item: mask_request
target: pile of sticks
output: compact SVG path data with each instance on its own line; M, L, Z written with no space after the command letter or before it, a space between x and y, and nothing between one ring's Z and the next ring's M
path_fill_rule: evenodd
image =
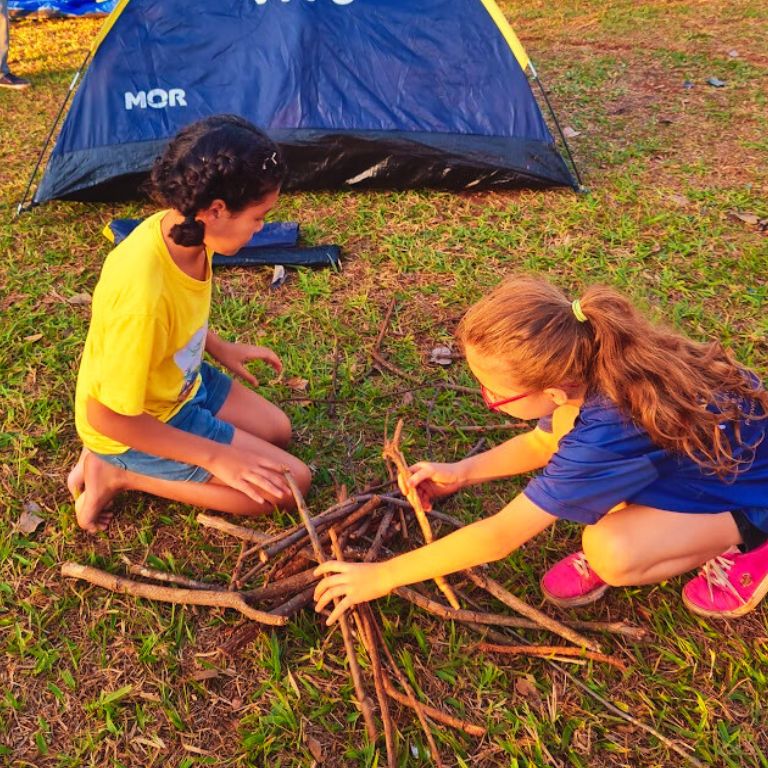
M334 559L369 562L389 558L399 550L413 547L418 534L412 529L413 510L424 542L430 542L434 534L415 491L405 498L397 492L373 492L392 487L392 481L343 499L313 517L288 470L285 477L292 490L302 523L272 536L204 514L197 515L199 524L237 538L242 545L228 584L212 584L129 563L126 568L132 575L142 577L142 582L75 563L64 563L62 575L82 579L112 591L165 602L233 608L251 620L234 633L220 646L223 653L234 654L260 632L259 625L282 626L311 603L318 579L313 572L329 551ZM451 578L454 582L476 587L512 609L516 616L481 610L475 596L463 593L441 578L436 581L448 604L412 588L398 588L394 594L430 613L468 625L495 643L479 643L478 649L492 653L537 655L553 659L592 659L625 670L623 662L602 652L598 644L582 632L608 632L640 640L645 631L619 622L559 622L519 599L481 571L473 569ZM357 701L371 744L379 740L374 704L366 688L356 650L355 635L369 658L373 688L384 735L388 767L396 765L395 731L389 707L390 699L414 710L422 726L435 765L442 765L428 721L432 720L480 738L486 729L419 701L386 644L375 607L361 604L341 616L340 627ZM569 644L541 646L510 644L509 629L548 630ZM399 445L402 422L398 423L393 440L385 440L384 456L391 461L401 478L409 473ZM430 519L457 529L463 524L440 512L431 512ZM460 600L473 608L460 608Z

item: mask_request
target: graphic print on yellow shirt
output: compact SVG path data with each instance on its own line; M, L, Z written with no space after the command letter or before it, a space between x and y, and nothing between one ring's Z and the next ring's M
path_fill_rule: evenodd
M176 402L184 403L193 395L200 371L207 332L207 325L195 332L186 346L174 354L173 358L184 376L183 387Z
M161 222L166 210L147 218L108 255L93 296L91 323L86 341L77 382L75 412L77 430L85 446L98 453L117 454L124 452L128 447L97 432L87 420L86 407L88 398L92 398L119 414L133 416L145 413L166 422L197 392L200 380L199 372L206 338L211 295L210 253L206 280L198 280L186 274L174 262L162 237Z

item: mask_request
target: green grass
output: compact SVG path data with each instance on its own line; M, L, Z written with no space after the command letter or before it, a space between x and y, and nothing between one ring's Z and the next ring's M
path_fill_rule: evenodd
M426 434L422 424L483 423L490 418L476 398L426 389L390 397L406 385L389 375L367 375L367 354L392 296L398 301L382 348L391 361L423 378L472 383L460 362L446 372L427 363L431 347L450 342L460 313L508 271L523 269L544 272L575 295L586 284L605 281L627 292L654 315L696 338L722 337L745 362L768 374L766 235L728 215L732 210L768 216L766 5L755 0L687 2L614 0L550 3L535 1L501 4L539 70L563 122L581 133L570 142L591 193L552 192L295 194L282 197L275 218L299 220L308 243L338 242L345 249L344 271L293 271L282 290L269 292L270 269L226 270L217 273L212 322L228 338L255 339L278 350L289 374L309 380L308 397L327 398L339 347L338 405L286 403L296 431L294 450L316 469L311 506L321 510L334 496L335 483L357 488L385 477L380 451L385 422L406 418L406 456L449 459L463 455L477 440L473 433ZM51 203L16 220L10 218L61 99L99 24L93 20L21 22L12 26L12 67L35 82L29 93L1 93L0 196L0 507L0 764L40 768L92 766L310 766L315 739L329 765L382 766L384 757L364 741L338 632L328 633L309 611L278 632L264 632L231 659L213 652L242 622L230 612L140 602L60 579L59 565L69 559L117 571L124 557L200 579L226 579L239 552L235 543L198 527L192 508L137 495L122 496L110 535L91 538L78 531L63 481L79 450L71 410L78 359L88 325L89 306L66 300L92 291L108 246L99 231L113 217L144 215L150 206ZM384 600L385 634L405 673L434 703L487 724L490 734L482 741L439 727L433 731L447 766L665 766L681 764L678 754L610 714L541 659L504 661L474 651L475 635L410 608L395 597ZM567 670L630 713L691 748L705 765L768 766L763 704L768 694L768 625L764 609L737 623L719 625L691 617L680 604L680 578L654 587L620 590L581 614L586 618L627 620L652 631L648 642L604 641L632 667L627 677L601 665L566 665ZM543 569L578 545L579 528L564 523L493 569L498 577L530 602L539 603L538 579ZM447 511L468 520L496 511L521 485L509 480L447 502ZM414 717L398 710L399 766L429 766L424 738ZM27 502L39 504L46 524L29 536L13 529ZM264 395L278 401L296 394L261 370ZM705 85L712 75L728 82L722 90Z

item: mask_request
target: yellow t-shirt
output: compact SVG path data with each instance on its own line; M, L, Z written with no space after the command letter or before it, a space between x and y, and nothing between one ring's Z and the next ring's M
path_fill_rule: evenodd
M98 433L87 421L86 404L89 396L119 414L132 416L148 413L165 423L196 393L200 383L200 369L207 331L211 296L211 253L208 257L207 279L200 281L186 274L173 261L161 234L161 222L166 210L149 217L108 255L93 295L92 316L78 375L75 403L75 417L77 430L85 446L97 453L120 454L129 447Z

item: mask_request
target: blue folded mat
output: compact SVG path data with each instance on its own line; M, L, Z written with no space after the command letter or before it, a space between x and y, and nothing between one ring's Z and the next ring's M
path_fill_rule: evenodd
M263 265L308 266L312 267L327 266L339 268L341 255L339 245L325 245L310 247L302 247L296 246L299 236L299 226L297 222L267 222L261 231L255 234L250 241L233 256L223 256L214 252L213 267ZM115 219L104 228L104 235L117 246L141 221L140 219Z

